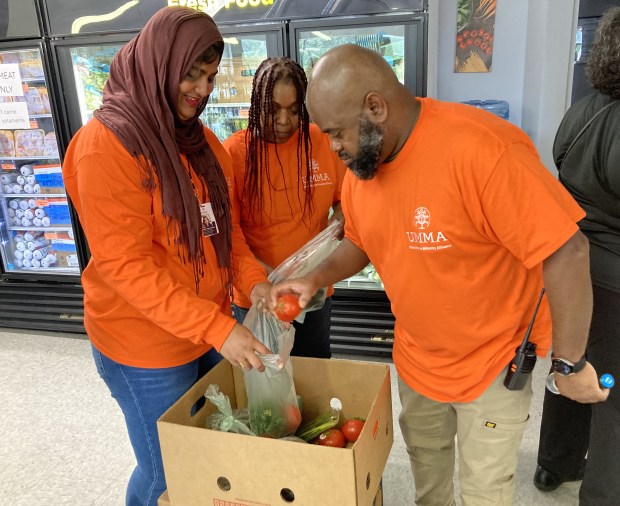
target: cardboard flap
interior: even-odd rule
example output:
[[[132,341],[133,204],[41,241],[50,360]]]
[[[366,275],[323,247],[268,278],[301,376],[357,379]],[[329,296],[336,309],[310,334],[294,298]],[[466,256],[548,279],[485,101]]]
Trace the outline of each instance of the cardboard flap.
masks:
[[[235,387],[232,368],[226,360],[222,360],[206,375],[189,389],[177,402],[160,417],[159,421],[168,422],[176,424],[205,427],[206,416],[217,412],[217,408],[211,403],[207,401],[204,406],[194,415],[192,415],[192,408],[199,400],[203,398],[207,388],[212,383],[218,385],[219,391],[229,397],[233,410],[238,406],[234,405],[236,400]]]
[[[393,422],[390,373],[387,367],[387,374],[371,408],[360,436],[354,447],[358,500],[358,504],[367,505],[373,504],[376,491],[382,479],[382,474],[388,459],[393,442]]]
[[[336,359],[319,359],[296,357],[292,357],[295,385],[297,393],[302,396],[304,408],[302,413],[304,421],[319,414],[329,410],[329,400],[333,397],[339,398],[343,405],[341,421],[348,418],[359,417],[365,418],[371,408],[374,398],[374,393],[378,391],[383,384],[386,374],[389,378],[389,367],[384,364]],[[325,367],[316,367],[320,363]]]

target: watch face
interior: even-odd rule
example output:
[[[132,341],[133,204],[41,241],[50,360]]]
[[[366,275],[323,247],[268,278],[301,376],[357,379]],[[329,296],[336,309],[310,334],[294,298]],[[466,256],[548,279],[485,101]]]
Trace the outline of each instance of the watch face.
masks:
[[[571,374],[573,371],[573,367],[566,363],[560,360],[556,360],[552,361],[552,367],[554,371],[561,375],[566,375],[564,376]]]

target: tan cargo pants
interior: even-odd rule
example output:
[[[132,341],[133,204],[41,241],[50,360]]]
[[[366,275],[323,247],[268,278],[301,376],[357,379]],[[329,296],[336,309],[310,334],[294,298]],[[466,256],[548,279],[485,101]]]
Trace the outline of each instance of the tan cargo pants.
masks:
[[[399,422],[410,459],[416,488],[416,506],[455,506],[453,479],[455,463],[455,435],[459,453],[459,481],[463,506],[509,506],[513,504],[514,486],[514,475],[517,463],[517,455],[527,421],[532,394],[531,375],[522,391],[510,391],[503,386],[505,369],[479,398],[470,403],[443,403],[432,400],[413,391],[399,378],[399,394],[402,406]]]

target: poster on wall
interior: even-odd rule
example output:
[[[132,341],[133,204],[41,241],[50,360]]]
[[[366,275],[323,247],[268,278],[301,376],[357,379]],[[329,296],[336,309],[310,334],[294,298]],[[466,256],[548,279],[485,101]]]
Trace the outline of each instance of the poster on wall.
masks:
[[[454,72],[459,73],[469,73],[490,72],[492,68],[492,63],[494,44],[494,29],[497,0],[457,0],[457,29],[455,63]]]

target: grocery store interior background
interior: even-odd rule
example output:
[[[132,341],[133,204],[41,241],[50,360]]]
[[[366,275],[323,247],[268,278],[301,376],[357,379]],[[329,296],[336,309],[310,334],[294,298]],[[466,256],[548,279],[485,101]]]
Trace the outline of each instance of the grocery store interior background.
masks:
[[[82,292],[78,276],[90,258],[87,245],[60,176],[62,157],[71,137],[98,107],[112,57],[159,7],[172,3],[161,0],[124,1],[74,0],[0,0],[0,68],[19,69],[21,93],[7,93],[12,81],[0,81],[0,110],[6,122],[0,123],[0,394],[0,504],[15,506],[80,505],[121,505],[134,461],[120,410],[97,374],[83,326]],[[221,12],[217,20],[228,43],[216,92],[203,118],[222,139],[246,125],[252,67],[268,55],[285,54],[294,57],[309,70],[316,57],[336,43],[353,42],[382,51],[403,83],[421,95],[451,101],[499,99],[509,104],[509,120],[530,135],[549,171],[556,173],[550,154],[555,131],[569,104],[589,91],[583,70],[598,18],[605,9],[620,2],[612,0],[498,0],[495,21],[495,46],[491,73],[454,73],[458,0],[357,0],[273,0],[258,21],[256,11]],[[385,362],[391,368],[395,441],[383,477],[384,503],[388,506],[412,505],[415,492],[408,459],[397,422],[399,407],[394,368],[390,360],[394,320],[380,279],[370,264],[364,271],[336,286],[332,317],[332,347],[336,358]],[[542,493],[533,486],[547,360],[540,360],[534,371],[531,417],[520,449],[515,506],[576,506],[579,482],[567,483],[554,492]],[[106,20],[95,24],[87,20],[96,13]],[[103,14],[113,11],[122,13],[113,20]]]

